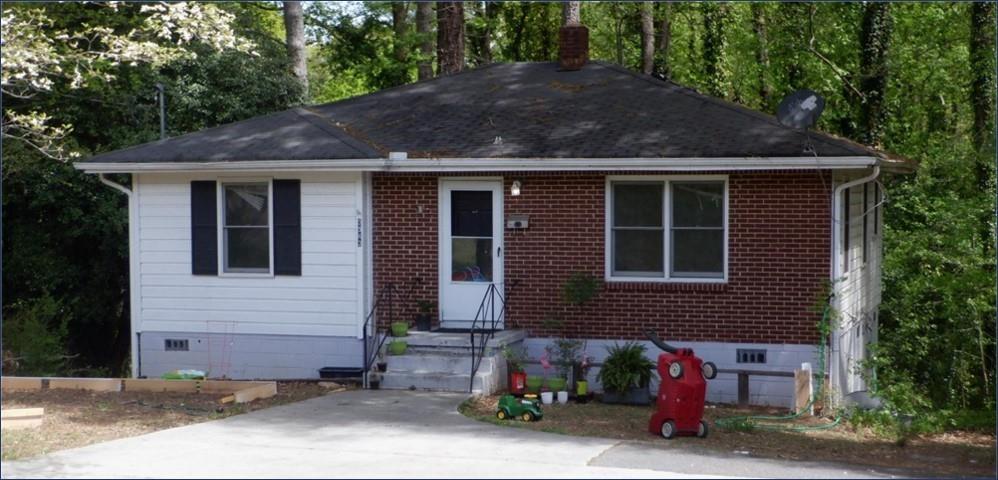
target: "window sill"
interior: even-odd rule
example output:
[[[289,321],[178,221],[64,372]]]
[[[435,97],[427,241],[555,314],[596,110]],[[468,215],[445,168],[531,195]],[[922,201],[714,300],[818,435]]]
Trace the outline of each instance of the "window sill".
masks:
[[[725,281],[707,281],[703,282],[689,281],[660,281],[638,280],[612,280],[605,282],[606,291],[688,291],[711,292],[722,292],[727,290],[729,284]]]

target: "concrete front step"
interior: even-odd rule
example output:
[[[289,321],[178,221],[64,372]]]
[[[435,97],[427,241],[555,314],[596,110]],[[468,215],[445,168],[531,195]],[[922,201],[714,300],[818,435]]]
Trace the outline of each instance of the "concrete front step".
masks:
[[[424,353],[418,352],[408,353],[404,355],[390,355],[386,357],[388,371],[395,372],[435,372],[459,374],[465,374],[470,373],[472,362],[471,355],[466,353],[458,354]],[[483,373],[491,372],[496,362],[495,357],[487,356],[480,361],[478,372]]]
[[[455,392],[468,392],[470,373],[456,374],[441,372],[396,372],[388,371],[382,374],[381,383],[381,388],[388,389],[406,389]],[[471,392],[482,394],[489,394],[495,390],[483,389],[483,385],[488,385],[489,381],[486,375],[480,373],[475,375],[475,381]]]
[[[471,335],[467,333],[447,333],[411,331],[406,337],[401,337],[397,339],[407,342],[409,349],[427,350],[431,349],[454,350],[462,350],[471,351]],[[487,350],[498,350],[508,345],[520,342],[526,338],[526,332],[522,330],[504,330],[493,333],[486,346]],[[476,333],[476,344],[481,340],[481,334]]]

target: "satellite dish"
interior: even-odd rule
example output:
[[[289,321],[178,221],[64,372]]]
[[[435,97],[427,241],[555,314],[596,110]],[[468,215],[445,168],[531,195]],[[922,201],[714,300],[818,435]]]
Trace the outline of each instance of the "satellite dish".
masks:
[[[795,92],[785,97],[781,102],[777,111],[777,118],[780,124],[791,128],[804,129],[814,126],[823,110],[825,105],[825,100],[818,94],[810,90],[804,89]]]

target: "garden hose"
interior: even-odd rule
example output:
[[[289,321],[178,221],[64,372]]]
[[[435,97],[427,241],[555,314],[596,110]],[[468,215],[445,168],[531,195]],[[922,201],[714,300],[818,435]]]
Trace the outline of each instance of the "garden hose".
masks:
[[[825,347],[830,331],[831,296],[829,296],[820,321],[818,327],[821,338],[817,345],[818,355],[817,377],[819,378],[818,385],[807,404],[796,413],[787,415],[747,415],[718,418],[714,421],[715,425],[725,429],[733,429],[746,425],[754,429],[792,431],[808,431],[827,430],[835,427],[841,422],[841,415],[837,415],[831,423],[822,425],[807,425],[762,423],[758,422],[784,422],[798,419],[814,405],[817,399],[822,397],[823,392],[825,369]]]

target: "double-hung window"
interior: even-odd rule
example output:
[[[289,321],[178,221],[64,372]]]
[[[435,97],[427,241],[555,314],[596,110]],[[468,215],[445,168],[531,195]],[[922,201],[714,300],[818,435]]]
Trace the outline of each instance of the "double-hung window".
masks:
[[[609,179],[608,242],[607,263],[610,280],[697,281],[723,281],[726,276],[727,245],[726,238],[726,180],[722,177],[692,178],[687,177],[667,178],[629,178]]]
[[[271,198],[269,182],[235,182],[222,184],[222,251],[223,273],[271,273]]]

